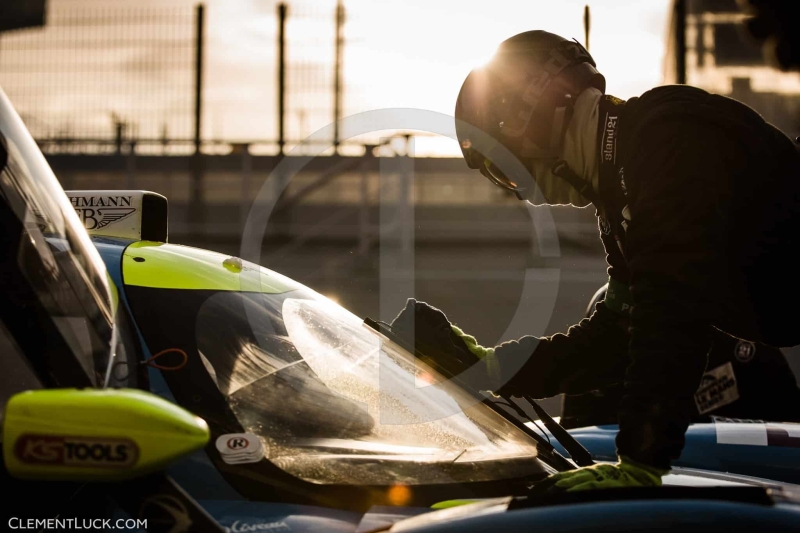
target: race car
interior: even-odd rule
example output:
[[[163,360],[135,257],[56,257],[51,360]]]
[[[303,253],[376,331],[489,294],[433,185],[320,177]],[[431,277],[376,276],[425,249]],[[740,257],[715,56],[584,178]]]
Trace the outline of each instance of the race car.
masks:
[[[65,194],[5,97],[0,94],[0,213],[4,218],[2,333],[3,463],[4,512],[16,513],[24,506],[32,518],[120,516],[126,519],[150,518],[146,529],[160,531],[423,531],[618,530],[742,528],[797,529],[800,504],[791,484],[728,474],[674,470],[662,488],[559,494],[540,493],[537,483],[553,472],[570,469],[586,461],[568,435],[549,421],[550,434],[526,419],[524,405],[502,407],[492,399],[482,400],[421,362],[379,323],[362,319],[289,278],[235,257],[168,243],[168,200],[145,191],[84,191]],[[31,427],[46,445],[31,464]],[[136,465],[169,471],[136,478]],[[175,434],[187,437],[190,443],[173,447]],[[170,462],[200,445],[201,449],[177,463]],[[65,427],[78,428],[80,434],[66,434]],[[93,232],[90,242],[80,221]]]
[[[46,161],[4,94],[0,89],[0,285],[0,413],[2,456],[0,463],[1,518],[8,529],[77,528],[88,523],[97,528],[108,520],[108,527],[158,530],[155,519],[147,526],[149,510],[155,508],[153,497],[160,495],[181,507],[199,531],[222,531],[220,526],[162,471],[171,462],[204,446],[209,437],[207,424],[197,416],[149,392],[138,344],[126,306],[120,306],[116,285],[109,280],[105,266]]]
[[[325,297],[283,275],[236,257],[168,242],[168,199],[148,191],[67,191],[69,198],[82,218],[134,321],[149,368],[152,389],[208,421],[212,437],[205,451],[172,468],[169,474],[224,526],[233,531],[266,530],[326,531],[399,531],[480,530],[490,512],[494,520],[518,529],[540,521],[544,509],[575,527],[567,507],[549,507],[558,504],[592,503],[617,514],[624,508],[607,504],[642,498],[683,527],[700,520],[736,521],[728,508],[764,511],[794,497],[791,485],[736,474],[739,463],[709,460],[705,470],[677,468],[665,478],[664,489],[555,496],[536,494],[536,483],[556,471],[574,468],[575,444],[563,431],[551,431],[526,418],[524,405],[502,407],[489,399],[481,401],[422,362],[374,321],[359,318]],[[634,528],[652,528],[655,519],[645,513],[634,519],[624,514]],[[781,521],[799,518],[791,504],[770,527],[781,527]],[[600,445],[589,447],[601,461],[616,458]],[[684,506],[698,507],[696,500],[705,500],[689,521]],[[798,463],[796,454],[787,459],[791,471]],[[404,523],[401,517],[426,514]],[[459,510],[432,510],[453,505]],[[596,445],[585,433],[577,436]],[[716,466],[727,473],[706,471]],[[614,430],[595,428],[609,436]]]

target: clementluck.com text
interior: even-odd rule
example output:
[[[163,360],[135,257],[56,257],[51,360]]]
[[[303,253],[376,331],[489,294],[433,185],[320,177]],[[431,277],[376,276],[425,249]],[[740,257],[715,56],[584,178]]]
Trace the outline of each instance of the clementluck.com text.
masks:
[[[127,519],[121,518],[117,519],[87,518],[50,518],[44,519],[11,517],[8,522],[9,529],[14,530],[147,530],[147,519]]]

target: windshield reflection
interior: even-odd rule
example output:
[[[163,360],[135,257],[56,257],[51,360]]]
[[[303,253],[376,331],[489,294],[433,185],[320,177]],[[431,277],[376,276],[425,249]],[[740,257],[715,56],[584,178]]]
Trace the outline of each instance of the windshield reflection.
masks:
[[[480,481],[543,474],[544,468],[536,458],[536,441],[414,359],[411,355],[366,327],[358,317],[312,291],[300,290],[278,295],[220,292],[207,299],[197,314],[197,347],[204,364],[245,430],[262,437],[268,459],[291,474],[316,483],[375,484],[418,484]],[[420,375],[434,378],[435,386],[419,379]]]
[[[289,299],[284,302],[283,315],[287,330],[296,348],[320,380],[333,392],[360,403],[366,408],[373,405],[373,416],[379,417],[381,424],[373,433],[401,441],[411,438],[407,426],[436,421],[438,428],[432,439],[423,441],[428,445],[469,448],[475,446],[493,447],[491,441],[460,409],[456,397],[468,406],[471,399],[445,381],[435,387],[415,378],[421,375],[431,375],[434,371],[417,363],[401,348],[383,339],[365,327],[360,320],[337,305],[319,301]],[[450,430],[446,443],[440,438],[442,429]],[[415,435],[412,442],[419,443],[418,437],[426,438],[423,430],[422,435]],[[417,394],[421,387],[425,387],[424,394]],[[446,413],[458,413],[447,418]]]
[[[114,308],[114,298],[105,267],[59,184],[31,136],[5,96],[0,89],[0,210],[5,238],[1,247],[4,261],[3,296],[3,315],[14,319],[20,326],[13,332],[24,353],[35,354],[35,359],[42,361],[40,371],[53,384],[79,386],[103,386],[110,367],[110,353]],[[79,369],[72,368],[72,360],[80,365]]]

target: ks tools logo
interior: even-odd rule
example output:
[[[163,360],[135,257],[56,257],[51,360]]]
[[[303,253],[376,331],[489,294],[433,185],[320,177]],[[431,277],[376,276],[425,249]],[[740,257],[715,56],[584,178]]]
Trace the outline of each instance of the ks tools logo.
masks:
[[[138,446],[132,441],[127,439],[26,434],[18,438],[14,449],[16,457],[22,462],[27,464],[78,467],[100,467],[123,468],[132,466],[138,458],[139,452]]]

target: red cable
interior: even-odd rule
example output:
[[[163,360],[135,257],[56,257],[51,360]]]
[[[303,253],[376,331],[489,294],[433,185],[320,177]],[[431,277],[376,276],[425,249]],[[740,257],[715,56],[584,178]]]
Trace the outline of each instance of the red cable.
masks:
[[[180,370],[188,363],[188,355],[182,349],[176,348],[169,348],[159,352],[147,359],[141,363],[147,366],[161,370],[169,371]],[[153,362],[158,358],[168,353],[172,353],[172,352],[181,354],[183,358],[182,362],[175,366],[165,366]]]

